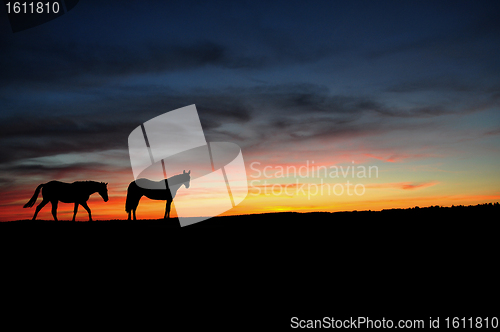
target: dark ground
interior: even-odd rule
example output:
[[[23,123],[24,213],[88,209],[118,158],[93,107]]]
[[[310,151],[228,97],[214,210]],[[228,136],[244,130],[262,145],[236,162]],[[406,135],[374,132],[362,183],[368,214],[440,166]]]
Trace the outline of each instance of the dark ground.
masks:
[[[496,225],[497,216],[500,211],[500,205],[498,202],[473,206],[461,206],[445,207],[433,206],[421,208],[417,207],[406,209],[394,209],[378,211],[320,212],[301,213],[293,212],[284,212],[231,216],[215,217],[185,227],[185,229],[214,228],[222,228],[230,230],[244,229],[249,230],[255,229],[304,230],[332,230],[345,227],[361,226],[373,227],[383,229],[387,226],[396,227],[393,231],[410,227],[418,224],[429,226],[432,222],[436,230],[445,225],[454,225],[458,227],[467,223],[472,228],[479,224],[486,227]],[[75,223],[67,220],[61,220],[57,222],[53,220],[18,220],[0,224],[9,224],[19,226],[59,226],[64,227],[68,225],[79,227],[147,227],[170,228],[181,228],[176,217],[168,220],[159,219],[155,220],[139,220],[135,221],[119,220],[95,220],[91,222],[80,220]]]
[[[10,288],[17,292],[21,289],[41,290],[38,305],[43,305],[56,288],[70,299],[86,299],[92,302],[92,316],[96,307],[109,319],[126,320],[131,316],[109,316],[110,304],[134,312],[140,307],[147,311],[150,319],[161,321],[164,328],[180,323],[185,330],[200,328],[246,329],[279,331],[289,329],[292,316],[302,319],[343,318],[364,316],[374,319],[425,319],[440,317],[442,328],[446,317],[485,317],[500,316],[499,219],[500,205],[496,203],[473,206],[441,207],[329,213],[275,213],[212,218],[193,225],[181,228],[176,220],[101,221],[85,222],[26,220],[0,223],[3,262],[7,258],[15,261],[15,266],[2,265],[2,275],[24,281],[21,288]],[[26,252],[22,258],[18,258],[20,252]],[[23,306],[27,302],[18,296]]]

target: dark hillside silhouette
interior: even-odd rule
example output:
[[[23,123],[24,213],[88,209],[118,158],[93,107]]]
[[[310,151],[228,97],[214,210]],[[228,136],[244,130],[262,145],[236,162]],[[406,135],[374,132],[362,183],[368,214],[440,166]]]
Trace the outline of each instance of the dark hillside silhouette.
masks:
[[[41,203],[37,206],[32,220],[35,220],[38,213],[49,201],[52,205],[52,214],[56,222],[57,220],[57,210],[58,202],[60,201],[64,203],[74,203],[74,209],[73,222],[75,220],[79,204],[82,205],[88,212],[90,221],[92,220],[91,211],[87,204],[88,198],[97,191],[106,203],[108,200],[107,183],[90,181],[79,181],[71,183],[66,183],[58,181],[51,181],[44,184],[40,184],[36,189],[33,196],[24,206],[24,208],[32,207],[35,204],[41,189],[43,199]]]
[[[187,229],[217,228],[221,230],[243,230],[247,231],[256,230],[264,231],[273,230],[285,231],[290,230],[316,230],[321,231],[328,230],[351,229],[355,228],[359,231],[370,229],[378,234],[383,230],[394,232],[401,230],[416,232],[425,229],[431,233],[436,229],[447,227],[462,227],[466,226],[472,228],[476,225],[493,225],[497,223],[496,217],[500,212],[500,206],[498,202],[471,206],[459,206],[445,207],[433,206],[421,208],[417,207],[405,209],[391,209],[379,211],[318,212],[303,213],[293,212],[283,212],[216,217],[185,227]],[[121,227],[125,225],[133,225],[137,227],[146,227],[151,226],[163,228],[181,228],[177,218],[170,218],[168,222],[162,219],[152,220],[99,220],[92,223],[98,227]],[[33,223],[29,221],[19,220],[10,223],[29,225]],[[47,220],[45,224],[58,224]],[[37,220],[36,224],[44,224]]]
[[[480,223],[478,222],[496,223],[496,217],[500,212],[500,205],[498,202],[471,206],[457,206],[447,207],[433,206],[420,208],[416,207],[405,209],[388,209],[380,211],[356,211],[334,212],[311,212],[307,213],[291,212],[284,212],[216,217],[187,227],[196,228],[208,228],[212,227],[236,229],[240,228],[244,229],[248,228],[275,229],[283,230],[290,229],[308,229],[315,230],[334,229],[350,223],[355,224],[361,224],[370,228],[382,228],[386,226],[406,228],[406,225],[427,225],[434,224],[438,226],[443,224]]]

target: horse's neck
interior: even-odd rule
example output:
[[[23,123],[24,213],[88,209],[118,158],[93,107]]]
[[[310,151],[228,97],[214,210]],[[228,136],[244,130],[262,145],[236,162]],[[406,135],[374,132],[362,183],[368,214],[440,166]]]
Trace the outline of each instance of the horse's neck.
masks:
[[[96,182],[87,182],[84,190],[88,195],[92,195],[94,193],[98,191],[98,187]]]
[[[175,184],[177,185],[173,185],[169,187],[172,197],[173,198],[175,197],[176,193],[182,184]]]

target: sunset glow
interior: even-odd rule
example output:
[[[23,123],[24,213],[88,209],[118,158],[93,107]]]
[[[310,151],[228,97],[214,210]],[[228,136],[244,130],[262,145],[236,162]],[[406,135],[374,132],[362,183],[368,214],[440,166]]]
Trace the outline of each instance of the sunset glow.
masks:
[[[363,6],[337,2],[268,4],[264,2],[233,3],[230,10],[221,5],[160,2],[145,7],[137,3],[95,3],[82,1],[66,14],[50,22],[13,34],[7,19],[0,20],[0,110],[0,222],[33,218],[35,208],[23,208],[39,185],[53,180],[68,182],[89,180],[108,183],[109,201],[105,203],[97,193],[87,201],[95,220],[126,219],[125,203],[128,185],[134,180],[129,154],[128,137],[133,130],[140,132],[142,123],[170,111],[195,103],[207,142],[231,142],[240,146],[246,169],[248,196],[233,209],[224,190],[218,192],[209,180],[178,189],[177,205],[192,216],[214,215],[213,206],[227,203],[230,209],[221,215],[253,214],[288,211],[300,212],[370,210],[433,206],[470,205],[500,201],[500,51],[498,33],[500,24],[490,4],[461,3],[367,2]],[[166,202],[141,198],[137,212],[137,219],[162,219]],[[72,220],[73,204],[60,202],[57,212],[60,220]],[[52,220],[50,204],[41,211],[36,219]],[[234,195],[247,191],[241,180],[232,189]],[[87,212],[80,206],[76,221],[88,221]],[[175,199],[171,216],[176,216]]]

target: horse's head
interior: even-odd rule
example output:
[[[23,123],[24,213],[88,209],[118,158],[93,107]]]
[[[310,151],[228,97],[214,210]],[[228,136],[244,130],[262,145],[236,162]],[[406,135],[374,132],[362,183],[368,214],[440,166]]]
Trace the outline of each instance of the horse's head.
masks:
[[[99,185],[99,189],[98,192],[99,194],[103,199],[106,203],[108,200],[108,192],[107,185],[108,183],[101,182]]]
[[[184,169],[183,172],[183,183],[187,189],[188,187],[189,189],[190,183],[190,170],[186,173]]]

